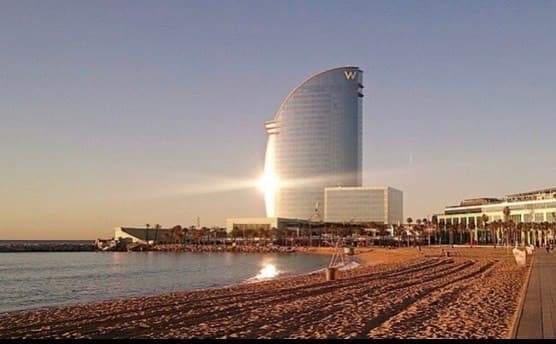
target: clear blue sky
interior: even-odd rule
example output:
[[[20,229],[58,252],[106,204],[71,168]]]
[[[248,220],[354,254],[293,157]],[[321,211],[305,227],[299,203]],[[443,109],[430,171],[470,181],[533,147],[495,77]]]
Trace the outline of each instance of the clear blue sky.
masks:
[[[271,119],[287,92],[312,73],[339,66],[356,65],[364,70],[364,184],[389,185],[404,190],[404,217],[419,218],[443,211],[443,207],[469,197],[493,196],[555,186],[556,156],[554,151],[556,55],[556,1],[91,1],[1,1],[0,19],[0,239],[92,239],[111,236],[113,227],[121,225],[192,225],[200,215],[202,225],[224,225],[226,217],[265,216],[262,194],[250,185],[262,172],[266,136],[262,122]]]

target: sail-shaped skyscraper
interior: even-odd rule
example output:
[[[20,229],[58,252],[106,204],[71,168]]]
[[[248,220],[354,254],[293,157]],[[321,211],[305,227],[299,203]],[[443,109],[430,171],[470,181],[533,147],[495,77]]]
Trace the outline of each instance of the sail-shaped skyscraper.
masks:
[[[315,212],[315,207],[320,208],[321,214],[324,204],[324,188],[342,186],[351,187],[362,186],[362,72],[358,67],[348,66],[328,70],[309,77],[291,91],[281,104],[273,120],[265,123],[268,138],[266,151],[264,176],[265,184],[265,203],[267,216],[297,219],[309,219]]]

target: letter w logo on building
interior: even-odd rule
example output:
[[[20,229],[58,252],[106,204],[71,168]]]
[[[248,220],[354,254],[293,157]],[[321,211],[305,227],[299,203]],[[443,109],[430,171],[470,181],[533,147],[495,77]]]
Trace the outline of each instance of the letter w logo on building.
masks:
[[[356,71],[344,71],[344,74],[347,80],[354,80],[355,77],[357,73]]]

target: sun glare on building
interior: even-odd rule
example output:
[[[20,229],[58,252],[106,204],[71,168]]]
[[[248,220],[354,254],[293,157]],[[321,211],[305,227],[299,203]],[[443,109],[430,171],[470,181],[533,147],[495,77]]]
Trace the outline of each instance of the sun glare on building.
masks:
[[[272,173],[266,173],[259,179],[258,183],[258,187],[262,192],[267,193],[274,192],[278,187],[278,180],[276,176]]]

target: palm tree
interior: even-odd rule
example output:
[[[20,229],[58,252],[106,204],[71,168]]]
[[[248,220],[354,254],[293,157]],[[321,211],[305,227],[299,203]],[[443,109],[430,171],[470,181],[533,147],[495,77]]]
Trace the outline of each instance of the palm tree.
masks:
[[[543,222],[541,226],[541,245],[546,245],[547,243],[547,235],[548,229],[549,227],[548,222]]]
[[[160,231],[161,227],[161,225],[160,224],[156,224],[155,227],[155,236],[154,243],[156,243],[159,231]]]
[[[483,231],[483,236],[487,237],[486,236],[486,230],[489,219],[488,215],[487,215],[483,213],[481,217],[481,222]]]
[[[216,227],[213,227],[209,229],[209,234],[208,234],[210,242],[214,245],[216,242],[218,238],[218,234],[217,229]]]
[[[540,226],[540,224],[538,223],[534,223],[531,230],[531,241],[533,245],[537,246],[538,231]]]
[[[201,229],[201,237],[205,240],[211,239],[210,238],[210,229],[207,227],[203,226]]]
[[[522,222],[518,222],[516,226],[516,245],[519,244],[521,244],[521,237],[523,230],[524,223]]]
[[[150,226],[151,225],[147,223],[146,225],[145,234],[145,240],[148,245],[148,235]]]
[[[183,227],[182,230],[182,235],[181,233],[182,241],[181,243],[186,243],[187,241],[189,230],[187,227]]]
[[[161,239],[162,243],[166,243],[165,244],[169,242],[170,241],[169,234],[168,232],[164,232],[163,234],[162,232]]]
[[[159,232],[161,228],[161,225],[160,224],[156,224],[155,227],[155,234],[154,243],[158,242],[157,241]]]
[[[515,245],[516,244],[516,240],[515,233],[517,232],[516,229],[516,225],[513,220],[510,219],[509,224],[509,240],[511,245]]]
[[[525,240],[524,244],[529,245],[530,245],[532,241],[531,238],[531,234],[533,225],[532,221],[531,223],[525,223],[524,230],[525,236]]]
[[[549,230],[552,237],[553,242],[554,240],[554,236],[556,233],[556,223],[552,222],[551,223],[547,223],[548,230]]]
[[[398,225],[400,226],[394,226],[393,234],[396,246],[401,246],[401,245],[403,241],[405,232],[405,227],[402,225]]]
[[[256,235],[259,239],[261,242],[265,240],[263,239],[266,239],[266,231],[264,227],[261,227],[257,230]]]
[[[441,245],[444,240],[446,244],[447,243],[450,244],[450,240],[452,245],[454,242],[455,235],[458,234],[453,230],[452,230],[451,226],[452,225],[447,222],[442,222],[439,229],[437,232],[438,236],[437,237],[437,243]]]
[[[378,228],[378,234],[380,239],[379,240],[379,245],[384,246],[384,237],[386,233],[386,225],[379,225]]]
[[[491,240],[492,240],[494,248],[496,248],[497,240],[497,234],[496,236],[497,230],[497,223],[495,222],[493,222],[487,225],[490,231]]]
[[[171,236],[174,243],[181,242],[182,240],[182,227],[179,225],[175,225],[177,226],[172,227],[171,232]]]
[[[196,228],[194,231],[194,236],[197,241],[197,244],[201,244],[202,239],[204,234],[204,232],[202,228]]]
[[[473,236],[473,232],[475,229],[476,228],[474,224],[473,223],[469,225],[470,244],[471,248],[473,245],[474,240]]]
[[[433,215],[430,222],[434,231],[435,241],[435,245],[436,243],[437,234],[439,227],[438,219],[437,215]]]
[[[277,228],[275,227],[271,227],[269,231],[269,235],[272,242],[277,241],[279,233]]]
[[[460,239],[459,243],[462,244],[463,244],[464,239],[463,238],[464,234],[466,230],[466,225],[463,223],[461,222],[457,225],[455,225],[456,230],[460,233]],[[468,228],[471,230],[474,229],[471,227],[472,225]],[[470,236],[470,241],[471,239],[471,234]]]
[[[252,244],[253,242],[253,240],[256,234],[255,230],[253,229],[248,229],[244,232],[246,232],[247,239],[251,239],[247,241],[250,241]]]
[[[509,223],[509,220],[511,212],[509,206],[505,206],[503,210],[504,220],[504,227],[506,239],[506,244],[509,245],[510,243],[510,232],[508,227]]]
[[[231,232],[231,235],[234,240],[234,242],[236,238],[240,236],[241,232],[240,228],[234,227]]]

